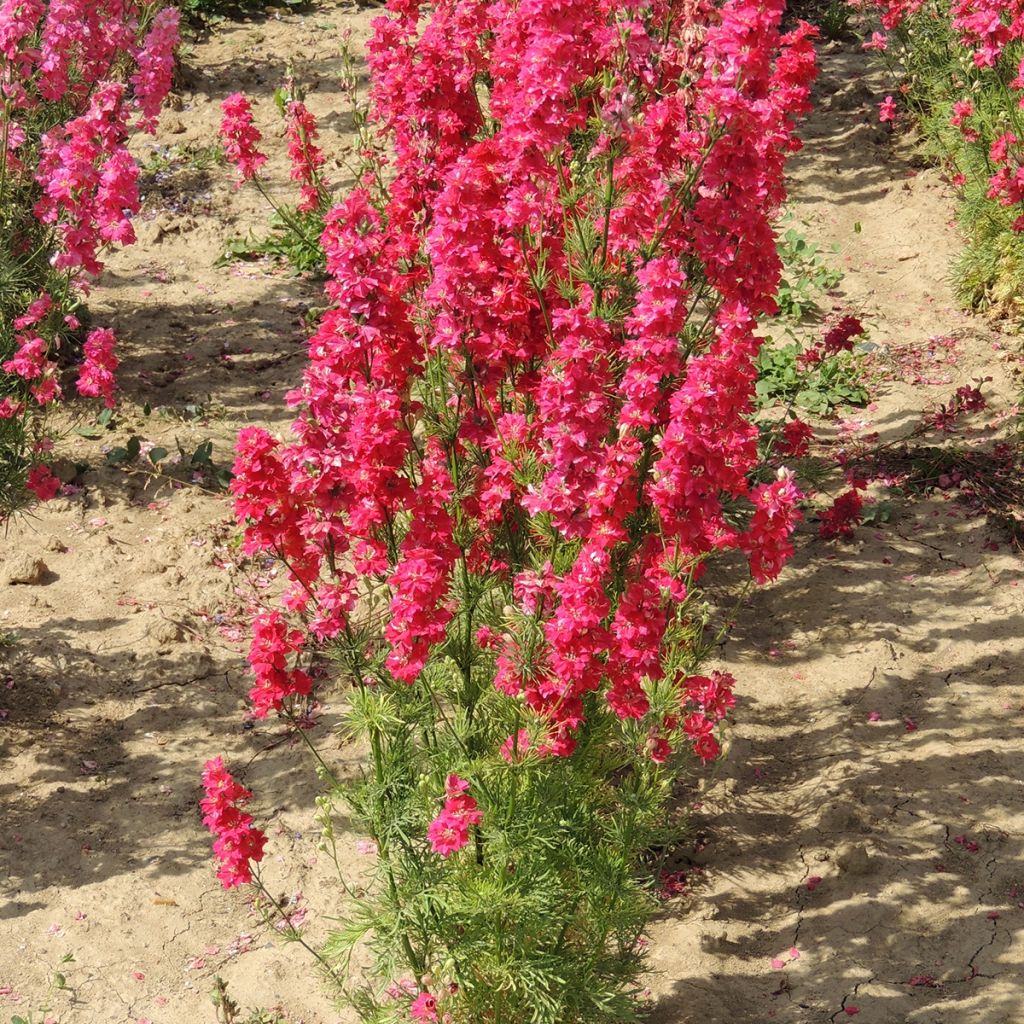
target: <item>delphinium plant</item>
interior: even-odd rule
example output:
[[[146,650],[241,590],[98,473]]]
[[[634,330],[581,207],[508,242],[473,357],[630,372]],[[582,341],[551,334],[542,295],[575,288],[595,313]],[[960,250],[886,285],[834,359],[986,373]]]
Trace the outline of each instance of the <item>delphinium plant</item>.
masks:
[[[388,145],[364,150],[368,165],[358,185],[328,214],[323,236],[331,306],[312,339],[303,384],[289,397],[298,417],[287,441],[254,426],[241,433],[233,487],[247,553],[279,557],[291,582],[280,606],[257,617],[252,644],[252,714],[300,719],[313,688],[309,658],[328,656],[346,693],[347,732],[367,746],[367,767],[356,779],[338,779],[318,754],[325,846],[335,843],[334,805],[341,800],[377,855],[373,880],[339,910],[347,920],[317,953],[364,1021],[595,1022],[634,1019],[653,900],[644,851],[679,837],[680,821],[669,803],[679,775],[719,756],[722,724],[734,702],[730,675],[706,671],[699,584],[711,558],[738,552],[757,583],[774,578],[789,555],[800,495],[788,471],[759,482],[754,393],[759,315],[774,311],[780,268],[772,222],[784,200],[783,171],[815,72],[811,28],[780,32],[783,0],[498,0],[390,1],[370,43],[371,121]],[[259,883],[264,837],[240,802],[247,795],[218,761],[209,764],[206,811],[226,885]],[[348,967],[353,948],[372,959],[368,971]]]
[[[123,0],[8,0],[0,5],[0,520],[26,502],[26,489],[42,500],[54,496],[60,484],[45,462],[51,443],[43,417],[47,407],[62,396],[60,369],[78,343],[83,361],[77,383],[78,392],[113,403],[115,358],[113,333],[101,328],[85,333],[83,301],[91,278],[100,272],[106,249],[135,241],[130,217],[139,209],[138,165],[126,147],[133,132],[153,130],[160,107],[171,85],[178,21],[177,10]]]
[[[917,121],[935,154],[947,165],[951,182],[959,191],[959,216],[967,241],[953,265],[954,284],[964,304],[1019,316],[1024,298],[1024,117],[1021,112],[1024,94],[1024,7],[995,0],[866,0],[862,5],[878,15],[883,31],[874,33],[866,45],[877,52],[901,82],[898,96]],[[892,96],[883,101],[881,116],[892,122],[900,108]]]

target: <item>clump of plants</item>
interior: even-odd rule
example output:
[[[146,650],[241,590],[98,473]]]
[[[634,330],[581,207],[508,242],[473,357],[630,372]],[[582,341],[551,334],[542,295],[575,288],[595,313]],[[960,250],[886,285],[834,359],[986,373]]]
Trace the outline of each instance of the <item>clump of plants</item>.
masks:
[[[229,0],[175,0],[175,5],[185,19],[188,27],[197,35],[214,27],[219,23],[231,18],[239,19],[254,16],[262,16],[269,7],[292,9],[310,6],[307,0]]]
[[[126,145],[136,131],[152,131],[162,102],[170,87],[178,22],[178,11],[133,3],[27,0],[0,6],[0,520],[27,502],[26,490],[42,500],[54,496],[61,485],[46,465],[45,454],[52,445],[44,421],[45,409],[63,396],[62,368],[81,357],[76,390],[112,405],[117,361],[114,335],[107,329],[87,331],[83,297],[89,278],[101,271],[104,250],[135,241],[130,216],[139,209],[138,168]]]
[[[856,339],[864,335],[864,329],[858,317],[848,315],[837,318],[821,337],[808,347],[794,340],[784,345],[769,343],[762,347],[757,358],[758,379],[755,388],[759,403],[764,407],[786,405],[822,416],[829,415],[843,405],[865,405],[871,396],[867,388],[863,359],[854,350]]]
[[[843,275],[841,271],[828,265],[821,248],[802,233],[797,227],[789,226],[779,237],[777,245],[783,268],[782,276],[777,294],[778,314],[785,319],[800,321],[818,309],[818,300],[822,293],[834,288],[842,281]]]
[[[783,170],[815,71],[811,27],[781,33],[782,0],[654,0],[641,6],[624,0],[442,0],[431,7],[391,0],[370,41],[372,125],[388,145],[364,148],[368,167],[356,188],[326,214],[323,237],[330,305],[311,341],[290,440],[253,427],[241,432],[232,486],[247,553],[280,558],[291,583],[281,603],[253,623],[251,713],[300,722],[315,685],[310,660],[329,657],[346,692],[346,733],[366,746],[367,766],[356,780],[337,779],[325,755],[316,753],[325,849],[334,849],[338,805],[364,833],[376,867],[315,956],[363,1020],[578,1024],[635,1020],[655,883],[644,869],[645,851],[677,841],[685,820],[670,802],[678,779],[718,757],[733,698],[731,676],[706,670],[700,580],[716,554],[738,552],[755,583],[774,579],[789,556],[801,495],[787,469],[763,479],[755,417],[759,317],[774,311],[781,270],[773,227],[784,198]],[[252,883],[279,913],[260,869],[269,840],[256,823],[250,794],[216,758],[205,770],[203,811],[226,887]],[[254,178],[263,160],[248,108],[233,99],[226,128],[234,164]]]
[[[921,126],[931,152],[948,167],[951,182],[959,192],[959,217],[967,242],[951,268],[958,296],[965,305],[1019,318],[1024,300],[1024,131],[1020,113],[1024,84],[1019,68],[1024,57],[1024,12],[995,0],[976,0],[959,4],[938,0],[925,4],[903,0],[874,0],[868,5],[879,13],[885,33],[874,33],[867,45],[879,53],[902,82],[900,89],[902,100]],[[882,116],[891,121],[896,115],[896,103],[889,97]]]
[[[275,103],[284,119],[291,180],[299,185],[299,198],[296,204],[280,203],[268,189],[261,170],[268,158],[259,148],[263,136],[253,119],[251,103],[242,93],[235,93],[223,100],[221,136],[225,157],[239,171],[238,186],[247,183],[258,191],[273,211],[270,234],[262,238],[230,239],[218,264],[267,256],[285,260],[298,272],[324,272],[326,258],[321,240],[326,215],[332,204],[330,188],[323,171],[325,157],[317,142],[319,131],[316,118],[306,106],[294,83],[290,80],[288,88],[275,91]]]

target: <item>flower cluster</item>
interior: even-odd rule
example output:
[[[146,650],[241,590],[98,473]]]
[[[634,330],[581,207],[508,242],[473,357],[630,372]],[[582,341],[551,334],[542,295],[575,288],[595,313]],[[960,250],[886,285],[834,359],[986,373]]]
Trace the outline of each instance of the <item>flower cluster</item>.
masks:
[[[809,451],[810,443],[814,436],[814,427],[797,417],[789,420],[783,425],[780,438],[776,441],[775,450],[778,454],[785,457],[800,458],[805,456]]]
[[[822,337],[800,355],[800,363],[804,366],[812,366],[831,356],[853,349],[855,340],[866,332],[858,317],[851,315],[844,315],[829,328]]]
[[[980,386],[990,381],[990,376],[977,380],[975,384],[962,386],[958,388],[949,402],[941,406],[939,410],[934,414],[933,421],[935,428],[944,431],[951,431],[962,416],[985,409],[987,405],[987,401],[982,392]]]
[[[924,12],[921,0],[867,0],[865,5],[879,10],[883,26],[898,38],[901,63],[907,80],[900,90],[909,95],[915,108],[924,112],[933,126],[946,122],[956,133],[946,131],[942,149],[950,153],[953,182],[971,189],[973,209],[982,211],[979,217],[991,220],[995,212],[981,197],[1006,209],[1008,232],[1024,233],[1024,154],[1018,136],[1018,108],[1024,105],[1024,5],[996,0],[941,0]],[[880,109],[881,120],[895,120],[895,103],[887,96]],[[887,38],[880,36],[873,49],[892,48]],[[979,226],[980,234],[992,234],[992,223]],[[982,279],[981,288],[991,283]],[[969,221],[979,215],[971,212]]]
[[[470,783],[451,773],[446,780],[446,799],[443,809],[431,822],[427,831],[427,836],[433,851],[444,857],[448,857],[464,847],[469,842],[469,827],[480,823],[484,819],[475,799],[466,793]]]
[[[292,164],[291,179],[300,183],[301,199],[298,209],[307,212],[316,209],[321,203],[325,186],[321,179],[321,169],[325,161],[324,155],[315,142],[318,135],[318,126],[314,116],[301,101],[293,100],[287,105],[287,126],[288,154]]]
[[[235,166],[241,176],[238,185],[254,178],[259,170],[267,161],[267,156],[257,148],[262,140],[262,134],[253,122],[251,103],[242,93],[236,92],[225,98],[221,105],[223,116],[220,131],[222,142],[227,159]]]
[[[703,761],[713,760],[719,753],[719,745],[714,736],[715,724],[722,720],[735,705],[733,690],[735,679],[728,673],[716,672],[709,676],[691,676],[685,682],[685,690],[689,703],[699,709],[685,720],[684,730],[693,742],[696,754]]]
[[[115,372],[119,363],[114,351],[116,339],[112,331],[108,329],[96,329],[89,334],[83,349],[84,359],[78,378],[77,387],[80,394],[95,397],[101,397],[108,408],[114,408]]]
[[[129,218],[138,210],[137,165],[126,146],[134,128],[152,131],[161,105],[170,88],[180,15],[171,7],[156,14],[146,35],[139,36],[137,27],[142,11],[133,3],[114,0],[86,3],[82,0],[52,0],[48,3],[3,5],[0,9],[0,49],[4,57],[8,152],[0,157],[19,178],[15,188],[42,190],[33,210],[41,223],[55,226],[57,238],[56,266],[97,273],[102,267],[98,254],[103,245],[135,241]],[[122,80],[111,78],[113,69],[128,67],[131,89]],[[33,167],[23,162],[37,140],[39,144],[38,164]],[[52,125],[36,140],[32,135],[39,123]],[[56,123],[46,110],[63,113]]]
[[[863,509],[863,501],[857,487],[852,487],[838,496],[830,507],[819,513],[819,534],[823,539],[852,538],[854,527],[861,521]]]
[[[0,246],[12,262],[19,285],[0,296],[0,362],[7,377],[0,382],[5,398],[0,416],[18,421],[19,429],[5,432],[4,473],[24,474],[23,482],[36,496],[52,496],[53,490],[26,443],[29,420],[41,417],[43,408],[61,397],[57,355],[81,326],[75,312],[91,276],[101,271],[104,250],[135,241],[131,218],[139,210],[138,167],[127,146],[135,130],[154,131],[159,108],[170,89],[180,14],[173,6],[157,11],[131,0],[9,0],[0,4],[0,184]],[[97,331],[87,341],[79,392],[113,402],[115,360],[110,332]],[[18,503],[17,488],[0,479],[2,514]],[[32,433],[45,437],[45,428],[37,424]]]
[[[778,574],[798,515],[792,482],[752,490],[748,480],[758,458],[752,407],[757,315],[772,310],[779,273],[771,219],[783,198],[782,169],[815,72],[810,28],[780,33],[778,0],[734,0],[719,7],[663,1],[640,8],[620,2],[440,3],[430,13],[395,0],[369,47],[375,120],[391,132],[396,149],[385,195],[359,187],[329,216],[324,240],[333,305],[313,339],[303,385],[290,399],[300,414],[292,444],[249,430],[240,442],[234,489],[249,551],[286,552],[294,587],[287,603],[319,618],[321,636],[345,630],[361,573],[387,582],[391,610],[383,632],[390,678],[414,684],[455,621],[454,580],[492,580],[514,595],[556,548],[572,545],[572,562],[541,570],[545,597],[536,615],[514,615],[499,634],[500,687],[521,699],[547,728],[542,753],[571,754],[587,694],[602,690],[615,714],[624,719],[646,714],[645,681],[660,678],[664,639],[678,602],[711,553],[744,550],[757,580]],[[231,98],[236,160],[245,175],[259,161],[246,107]],[[756,509],[744,527],[727,510],[746,497]],[[486,118],[474,90],[485,76],[491,84]]]
[[[270,710],[281,710],[286,699],[294,695],[308,695],[312,688],[312,678],[299,668],[289,668],[289,660],[303,649],[303,633],[296,629],[289,629],[279,612],[271,611],[258,616],[254,623],[249,659],[256,680],[249,694],[255,717],[265,717]]]
[[[213,847],[215,855],[222,865],[217,874],[226,889],[253,881],[252,863],[262,861],[266,836],[261,830],[252,827],[253,817],[241,809],[239,805],[252,797],[252,793],[237,782],[225,768],[222,758],[216,757],[206,763],[201,781],[207,796],[200,801],[204,825],[216,837]]]

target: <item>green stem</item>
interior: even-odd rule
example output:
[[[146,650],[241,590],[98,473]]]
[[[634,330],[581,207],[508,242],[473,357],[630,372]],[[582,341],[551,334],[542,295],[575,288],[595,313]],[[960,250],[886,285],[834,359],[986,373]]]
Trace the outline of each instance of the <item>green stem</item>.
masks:
[[[299,724],[293,711],[284,711],[283,715],[295,728],[318,763],[332,786],[337,788],[340,784],[338,779],[332,770],[326,763],[306,733],[306,730]]]
[[[614,169],[615,159],[614,154],[610,154],[607,161],[606,168],[607,178],[605,192],[605,210],[602,241],[601,260],[602,267],[606,266],[607,262],[610,228],[610,218],[614,201]]]
[[[3,109],[4,124],[2,142],[0,142],[0,212],[4,211],[7,177],[8,153],[10,122],[10,105],[5,101]]]
[[[344,991],[344,982],[336,973],[333,968],[323,956],[309,945],[295,927],[291,925],[287,914],[284,909],[272,895],[264,884],[256,868],[253,873],[253,882],[259,890],[277,911],[288,925],[289,937],[296,941],[304,948],[317,960],[332,979],[340,987]]]
[[[276,203],[267,191],[258,177],[253,177],[252,181],[256,188],[285,224],[309,246],[318,249],[320,245],[319,239],[310,239],[303,227],[290,213],[286,212],[286,208]]]

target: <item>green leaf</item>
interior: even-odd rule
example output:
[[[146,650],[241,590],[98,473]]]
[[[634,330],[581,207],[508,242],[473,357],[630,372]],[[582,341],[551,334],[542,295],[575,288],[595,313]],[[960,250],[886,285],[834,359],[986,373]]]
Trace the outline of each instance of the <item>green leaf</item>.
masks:
[[[152,449],[149,454],[149,458],[154,467],[162,460],[167,457],[169,453],[167,449],[162,447],[157,446]]]
[[[108,427],[112,424],[113,416],[113,410],[109,408],[106,408],[98,414],[96,421],[98,425]]]
[[[862,230],[862,226],[859,221],[854,223],[853,228],[855,234],[860,234]]]
[[[74,433],[79,435],[88,439],[97,439],[102,436],[101,431],[95,427],[80,427],[75,429]]]
[[[191,457],[190,461],[191,465],[208,467],[212,466],[212,456],[213,442],[208,440],[201,443],[195,450]]]
[[[129,461],[135,461],[138,457],[141,450],[141,439],[137,436],[133,435],[128,442],[126,449]]]

